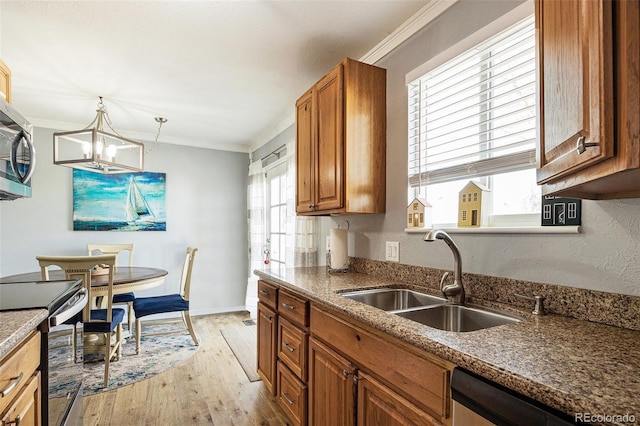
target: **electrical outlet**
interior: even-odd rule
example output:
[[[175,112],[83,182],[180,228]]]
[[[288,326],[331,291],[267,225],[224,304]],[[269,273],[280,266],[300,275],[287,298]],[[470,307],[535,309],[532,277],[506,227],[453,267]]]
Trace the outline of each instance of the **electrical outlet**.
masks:
[[[387,241],[386,244],[386,248],[385,259],[386,261],[399,262],[399,242],[395,242]]]

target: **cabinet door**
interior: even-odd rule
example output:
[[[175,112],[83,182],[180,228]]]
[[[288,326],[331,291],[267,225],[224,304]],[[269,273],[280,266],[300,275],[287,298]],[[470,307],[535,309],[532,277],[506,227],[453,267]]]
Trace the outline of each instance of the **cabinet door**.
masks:
[[[344,159],[344,134],[343,119],[344,115],[343,94],[343,66],[339,65],[318,82],[315,87],[317,127],[317,162],[316,167],[317,171],[316,194],[316,210],[329,210],[343,207],[344,173],[343,165]]]
[[[607,0],[536,0],[536,25],[538,52],[539,116],[538,183],[552,182],[556,178],[567,175],[613,156],[614,152],[613,111],[612,4]],[[581,143],[586,149],[576,149]]]
[[[370,376],[359,371],[358,390],[358,399],[357,410],[358,426],[380,425],[391,426],[401,426],[413,425],[418,426],[435,425],[442,425],[438,421]]]
[[[312,91],[310,90],[301,97],[296,103],[296,173],[297,179],[296,192],[296,212],[310,212],[314,210],[315,205],[314,194],[315,171],[314,160],[314,148],[315,138],[313,114]]]
[[[309,338],[309,368],[308,372],[309,378],[308,382],[309,394],[309,424],[318,426],[331,425],[341,425],[345,426],[354,425],[355,421],[355,388],[354,380],[355,368],[351,363],[317,340]]]
[[[257,341],[257,371],[272,394],[276,396],[276,388],[275,384],[276,372],[276,366],[277,322],[276,313],[267,307],[262,303],[258,303],[257,330],[258,328]]]

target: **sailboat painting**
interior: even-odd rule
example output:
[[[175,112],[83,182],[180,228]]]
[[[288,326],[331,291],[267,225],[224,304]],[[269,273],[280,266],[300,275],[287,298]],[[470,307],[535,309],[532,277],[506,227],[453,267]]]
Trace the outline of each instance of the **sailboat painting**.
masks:
[[[166,231],[166,218],[165,214],[166,194],[166,174],[149,172],[117,174],[108,175],[73,169],[73,229],[80,231]]]

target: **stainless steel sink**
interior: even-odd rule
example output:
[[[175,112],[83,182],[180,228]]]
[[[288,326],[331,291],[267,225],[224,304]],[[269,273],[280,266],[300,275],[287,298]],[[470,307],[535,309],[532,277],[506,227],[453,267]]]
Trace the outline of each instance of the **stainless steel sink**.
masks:
[[[404,289],[385,288],[379,289],[365,290],[343,293],[341,295],[350,299],[355,300],[386,311],[395,311],[427,306],[440,305],[447,302],[445,299],[410,290]]]
[[[520,319],[488,311],[465,306],[453,305],[441,305],[433,307],[396,313],[398,315],[431,327],[446,331],[461,332],[468,332],[522,321]]]

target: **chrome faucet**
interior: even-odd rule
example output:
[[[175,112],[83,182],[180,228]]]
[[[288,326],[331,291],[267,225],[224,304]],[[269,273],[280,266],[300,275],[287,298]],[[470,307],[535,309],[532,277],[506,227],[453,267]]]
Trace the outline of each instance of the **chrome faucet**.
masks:
[[[435,229],[426,234],[423,241],[431,242],[440,239],[444,240],[451,250],[454,257],[454,283],[449,285],[443,286],[445,275],[441,281],[441,290],[450,304],[460,305],[464,305],[465,299],[465,293],[462,281],[462,276],[461,257],[458,247],[448,234],[444,230]]]

